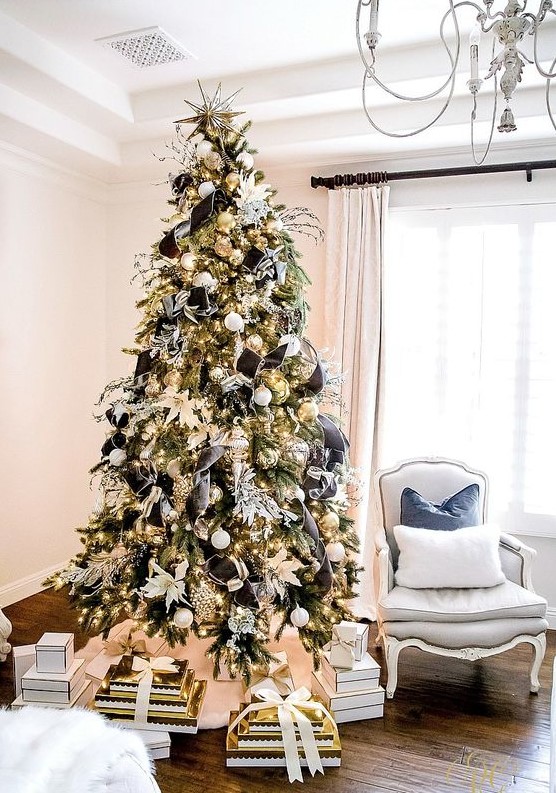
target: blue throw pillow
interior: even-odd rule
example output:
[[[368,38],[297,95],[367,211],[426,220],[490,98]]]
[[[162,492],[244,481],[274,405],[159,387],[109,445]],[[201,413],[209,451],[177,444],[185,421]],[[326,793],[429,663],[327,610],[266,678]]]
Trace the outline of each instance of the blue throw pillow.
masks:
[[[435,504],[425,499],[412,488],[406,487],[401,493],[401,524],[409,527],[451,531],[462,528],[479,525],[481,521],[479,510],[479,484],[471,484],[439,504]]]

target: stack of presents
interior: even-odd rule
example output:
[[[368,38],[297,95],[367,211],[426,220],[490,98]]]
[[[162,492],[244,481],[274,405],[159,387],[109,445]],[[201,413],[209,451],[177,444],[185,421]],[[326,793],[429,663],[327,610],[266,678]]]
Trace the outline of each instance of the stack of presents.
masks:
[[[263,669],[254,669],[249,685],[244,687],[244,701],[230,715],[226,744],[226,764],[230,767],[286,767],[290,781],[301,780],[304,766],[313,774],[329,766],[340,766],[341,746],[337,725],[345,722],[377,718],[383,715],[384,691],[379,684],[380,667],[367,651],[368,625],[342,621],[334,627],[332,640],[323,653],[321,670],[312,674],[311,690],[295,685],[285,652],[276,653],[272,662]],[[31,705],[64,708],[88,705],[110,719],[138,731],[155,759],[170,757],[170,732],[197,733],[208,681],[198,679],[186,660],[177,660],[164,654],[166,646],[162,639],[150,638],[120,626],[112,631],[99,654],[91,661],[74,657],[73,635],[66,633],[45,633],[37,644],[14,648],[15,708]]]

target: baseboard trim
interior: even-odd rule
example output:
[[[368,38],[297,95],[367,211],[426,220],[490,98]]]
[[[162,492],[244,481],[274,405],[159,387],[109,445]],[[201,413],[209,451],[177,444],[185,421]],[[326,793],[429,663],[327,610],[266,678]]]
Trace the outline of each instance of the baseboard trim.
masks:
[[[546,618],[549,624],[549,628],[552,630],[556,630],[556,608],[547,607],[547,611]]]
[[[64,568],[67,564],[67,560],[39,571],[0,587],[0,608],[5,607],[38,593],[46,588],[43,585],[43,581],[56,571]]]

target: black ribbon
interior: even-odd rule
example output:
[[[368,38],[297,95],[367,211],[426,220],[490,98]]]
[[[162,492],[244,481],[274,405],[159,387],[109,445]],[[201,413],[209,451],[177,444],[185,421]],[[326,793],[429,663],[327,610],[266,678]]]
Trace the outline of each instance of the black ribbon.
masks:
[[[208,295],[207,288],[203,286],[197,286],[188,291],[184,289],[180,292],[165,296],[162,300],[163,307],[167,318],[172,324],[177,325],[177,321],[179,317],[186,317],[196,323],[198,323],[198,318],[205,318],[210,316],[217,311],[217,306],[211,303]],[[159,321],[160,328],[169,323],[163,317]]]
[[[310,499],[317,500],[323,500],[333,498],[337,491],[337,483],[333,474],[320,468],[312,466],[308,468],[303,485],[303,489]]]
[[[101,453],[103,457],[107,457],[110,453],[116,449],[122,449],[125,445],[127,440],[125,434],[121,432],[116,432],[105,441],[101,448]]]
[[[105,412],[106,417],[111,424],[116,428],[120,429],[124,428],[128,425],[130,416],[129,412],[122,403],[116,403]]]
[[[288,343],[277,347],[263,357],[254,351],[248,348],[244,348],[236,363],[236,370],[247,377],[254,379],[259,372],[266,369],[276,369],[280,367],[284,360],[288,347]]]
[[[187,514],[191,524],[194,526],[199,517],[204,513],[209,504],[210,476],[210,468],[226,453],[226,447],[219,445],[215,445],[202,450],[197,461],[192,483],[193,487],[188,497],[186,505]]]
[[[330,419],[326,416],[319,414],[318,419],[323,429],[326,464],[325,467],[328,471],[332,470],[336,464],[344,464],[346,456],[349,449],[349,443],[346,437],[339,427]]]
[[[317,525],[314,519],[304,503],[300,501],[303,517],[303,529],[314,542],[315,546],[314,555],[320,566],[314,577],[314,581],[325,593],[331,589],[333,581],[333,574],[331,564],[326,552],[324,544],[320,537]]]
[[[144,463],[136,463],[128,468],[124,474],[124,478],[130,488],[141,500],[146,500],[155,486],[161,489],[160,497],[152,506],[146,519],[149,524],[160,528],[164,526],[169,512],[174,508],[165,490],[171,489],[172,481],[168,475],[158,473],[155,465],[151,461]]]
[[[181,253],[178,241],[186,238],[192,234],[206,222],[218,210],[220,206],[226,205],[226,197],[223,190],[217,189],[195,206],[192,210],[190,219],[180,222],[164,235],[158,246],[160,255],[166,258],[171,259],[179,257]]]
[[[211,580],[221,586],[225,586],[229,591],[234,593],[234,600],[236,604],[246,608],[258,610],[259,602],[252,585],[248,578],[249,573],[244,563],[234,557],[214,555],[205,562],[203,569]]]
[[[169,179],[172,195],[177,198],[181,197],[187,188],[192,185],[194,181],[192,176],[189,173],[181,172],[176,175],[169,174]]]
[[[153,367],[153,358],[151,354],[151,350],[144,350],[138,356],[134,376],[134,384],[136,388],[144,387],[147,383],[149,375]]]
[[[312,393],[317,394],[321,392],[326,384],[327,380],[326,372],[324,367],[317,352],[311,343],[306,339],[302,339],[300,352],[310,363],[314,364],[314,368],[312,374],[306,382],[306,386]]]
[[[285,281],[286,263],[278,259],[279,254],[283,249],[283,245],[275,249],[266,248],[263,252],[258,247],[253,247],[249,250],[244,259],[242,264],[245,269],[254,275],[256,288],[262,288],[269,280],[275,280],[282,285]]]

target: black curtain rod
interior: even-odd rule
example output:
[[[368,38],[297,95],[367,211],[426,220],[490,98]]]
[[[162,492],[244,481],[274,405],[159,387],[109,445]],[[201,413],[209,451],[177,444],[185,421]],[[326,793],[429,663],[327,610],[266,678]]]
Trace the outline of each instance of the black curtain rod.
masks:
[[[489,173],[498,173],[520,171],[526,172],[528,182],[532,182],[532,171],[537,170],[552,169],[556,168],[556,160],[545,160],[541,161],[529,161],[513,163],[449,168],[429,169],[389,173],[385,171],[337,175],[329,177],[311,177],[311,188],[325,187],[330,190],[338,187],[355,185],[360,186],[368,184],[379,184],[404,180],[470,175]]]

